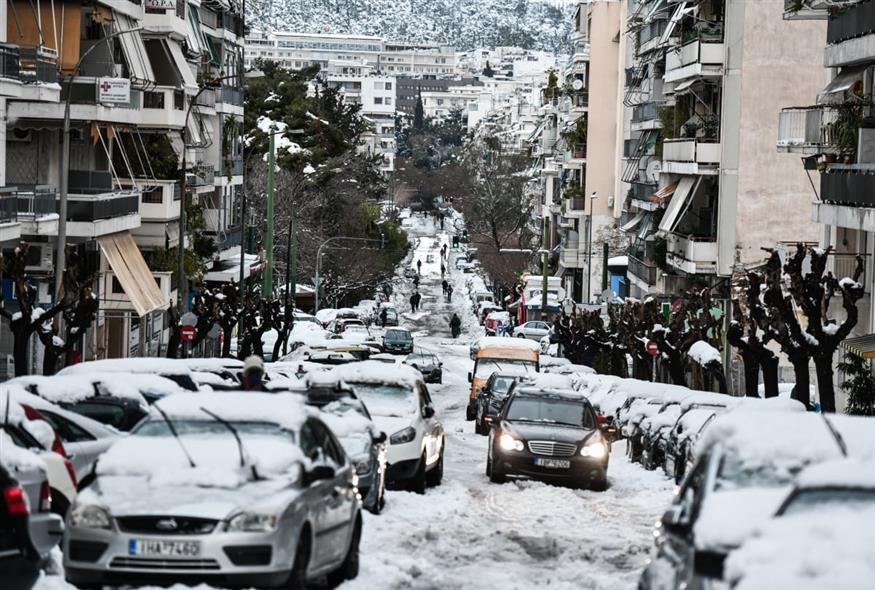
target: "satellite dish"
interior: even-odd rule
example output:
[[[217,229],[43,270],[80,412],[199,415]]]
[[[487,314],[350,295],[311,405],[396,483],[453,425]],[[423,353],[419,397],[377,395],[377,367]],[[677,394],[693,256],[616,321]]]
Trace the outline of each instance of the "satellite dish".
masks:
[[[574,79],[572,83],[572,87],[574,90],[578,90],[578,91],[582,89],[584,85],[583,81],[580,79]]]
[[[653,159],[647,164],[645,175],[648,180],[655,183],[658,182],[661,169],[661,161],[657,159]]]

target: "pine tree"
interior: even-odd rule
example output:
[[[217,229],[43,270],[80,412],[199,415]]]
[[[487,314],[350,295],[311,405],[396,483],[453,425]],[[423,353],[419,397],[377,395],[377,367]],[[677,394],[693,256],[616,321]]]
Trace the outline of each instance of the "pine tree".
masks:
[[[490,77],[490,78],[494,76],[494,70],[492,69],[490,64],[488,60],[487,59],[486,65],[482,73],[482,75],[486,77]]]
[[[420,90],[418,94],[414,112],[413,128],[417,130],[423,129],[424,125],[424,109]]]
[[[848,353],[843,361],[838,364],[838,369],[845,376],[845,380],[840,387],[847,393],[848,397],[845,413],[853,415],[875,416],[875,378],[872,374],[869,362],[855,355]]]

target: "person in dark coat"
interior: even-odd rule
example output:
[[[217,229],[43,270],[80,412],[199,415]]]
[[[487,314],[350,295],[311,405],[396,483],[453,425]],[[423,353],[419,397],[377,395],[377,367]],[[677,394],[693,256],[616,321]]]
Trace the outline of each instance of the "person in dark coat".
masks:
[[[460,319],[456,313],[454,313],[450,321],[451,332],[454,339],[458,337],[460,333],[461,323]]]
[[[386,308],[382,308],[379,315],[381,326],[381,327],[385,327],[386,326],[387,316],[387,312]]]
[[[416,294],[415,292],[410,296],[409,300],[412,312],[416,312],[417,310],[417,303]]]
[[[421,260],[417,260],[416,265],[417,263],[417,272],[421,274],[421,268],[422,262]]]
[[[443,280],[442,283],[442,290],[444,295],[446,295],[448,288],[448,282],[445,280]]]
[[[453,290],[453,286],[450,284],[448,284],[447,291],[447,301],[450,302],[452,297]]]

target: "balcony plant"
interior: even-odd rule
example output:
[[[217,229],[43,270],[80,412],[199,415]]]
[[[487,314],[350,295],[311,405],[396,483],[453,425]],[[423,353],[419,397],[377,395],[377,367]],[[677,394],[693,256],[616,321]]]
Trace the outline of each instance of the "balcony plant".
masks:
[[[863,118],[863,109],[864,105],[860,103],[846,103],[838,106],[836,120],[830,124],[832,137],[835,145],[839,153],[846,158],[850,157],[852,162],[856,152],[859,131]]]

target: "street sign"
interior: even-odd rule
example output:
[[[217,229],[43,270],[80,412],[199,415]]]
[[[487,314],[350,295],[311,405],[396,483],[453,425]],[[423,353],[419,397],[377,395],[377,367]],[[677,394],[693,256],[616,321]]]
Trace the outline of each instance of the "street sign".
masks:
[[[656,342],[652,340],[648,340],[646,347],[646,351],[649,355],[654,356],[658,355],[659,351],[658,346]]]
[[[188,326],[184,325],[180,327],[180,339],[185,342],[190,342],[194,340],[197,334],[197,329],[193,326]]]
[[[222,329],[218,323],[214,323],[207,335],[207,338],[214,340],[220,338],[223,334]]]
[[[144,7],[148,9],[163,10],[175,10],[176,6],[175,0],[145,0]]]
[[[97,80],[98,98],[98,103],[126,104],[130,102],[130,80],[125,78],[114,78],[102,77]]]

